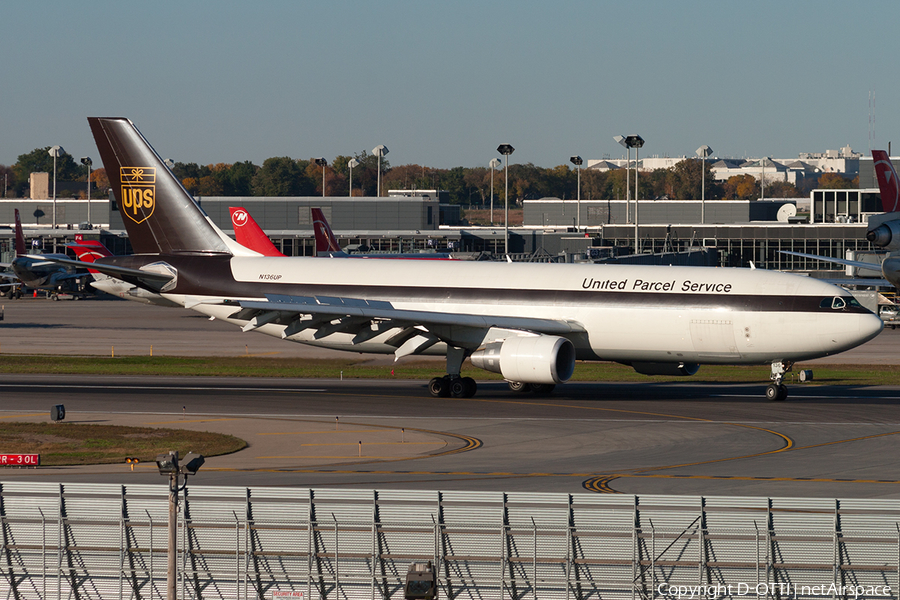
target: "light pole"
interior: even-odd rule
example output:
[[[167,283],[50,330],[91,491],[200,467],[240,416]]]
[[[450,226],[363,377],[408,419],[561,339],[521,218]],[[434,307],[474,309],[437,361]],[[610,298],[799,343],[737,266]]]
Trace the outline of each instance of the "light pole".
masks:
[[[577,176],[577,207],[576,230],[580,233],[580,169],[583,162],[582,157],[576,155],[571,157],[570,156],[570,161],[576,166]]]
[[[706,158],[713,152],[709,145],[703,145],[696,150],[696,154],[701,158],[701,224],[705,224],[705,166]]]
[[[51,147],[48,151],[53,158],[54,171],[53,176],[53,209],[52,228],[55,230],[57,226],[56,213],[56,186],[57,164],[57,158],[61,155],[66,153],[61,146],[56,145]]]
[[[639,150],[644,144],[643,138],[639,135],[630,135],[625,138],[625,142],[629,148],[635,148],[636,155],[635,162],[635,208],[634,213],[635,235],[635,254],[639,254],[639,196],[638,173],[640,164],[639,161]]]
[[[497,149],[498,152],[505,157],[505,212],[504,235],[504,252],[507,258],[509,253],[508,240],[508,160],[508,156],[514,152],[514,147],[509,144],[501,144]]]
[[[91,224],[91,194],[90,179],[91,175],[92,159],[89,157],[82,157],[80,160],[81,163],[87,167],[87,220],[88,224]]]
[[[378,158],[377,190],[376,196],[380,198],[381,192],[381,160],[383,156],[388,154],[389,152],[388,148],[384,145],[380,145],[373,149],[373,152]]]
[[[493,158],[489,163],[490,168],[491,172],[491,185],[490,208],[490,220],[492,227],[494,223],[493,207],[494,189],[494,173],[495,169],[501,165],[501,161],[497,158]]]
[[[196,474],[205,461],[203,455],[189,452],[179,464],[178,451],[171,451],[167,454],[157,455],[156,461],[160,475],[169,476],[169,503],[167,536],[168,540],[167,563],[167,600],[177,600],[177,525],[178,493],[186,488],[188,476]],[[179,488],[180,476],[184,476],[184,485]]]
[[[626,137],[619,135],[617,135],[612,139],[624,147],[626,147],[626,219],[626,223],[630,221],[630,147],[626,142]]]
[[[765,181],[764,177],[765,173],[765,165],[767,157],[763,157],[761,161],[761,178],[760,176],[761,192],[760,201],[764,200],[764,193]]]
[[[353,168],[354,168],[360,164],[357,159],[353,158],[348,161],[349,175],[349,192],[348,196],[352,198],[352,172]]]
[[[325,195],[325,181],[327,160],[324,157],[314,158],[314,163],[321,167],[322,171],[322,196],[324,199]]]

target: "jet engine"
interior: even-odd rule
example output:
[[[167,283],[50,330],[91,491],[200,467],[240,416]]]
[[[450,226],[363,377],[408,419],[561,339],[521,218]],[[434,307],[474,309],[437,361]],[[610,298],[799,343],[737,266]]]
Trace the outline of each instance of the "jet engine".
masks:
[[[874,245],[880,248],[884,248],[890,250],[900,250],[900,220],[890,220],[870,230],[866,234],[866,239]]]
[[[575,350],[572,342],[563,337],[544,335],[523,335],[510,336],[504,340],[489,343],[471,355],[471,361],[474,366],[489,371],[502,374],[506,380],[534,384],[557,384],[566,382],[574,372],[575,360]]]
[[[649,375],[684,376],[692,376],[698,372],[700,365],[695,363],[674,362],[668,363],[664,362],[660,363],[644,362],[632,362],[631,365],[634,370],[640,374]]]

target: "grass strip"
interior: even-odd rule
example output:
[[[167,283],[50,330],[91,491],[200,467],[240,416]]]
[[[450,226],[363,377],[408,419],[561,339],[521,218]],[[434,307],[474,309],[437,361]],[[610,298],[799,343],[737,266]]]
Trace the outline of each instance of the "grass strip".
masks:
[[[19,355],[3,354],[0,360],[0,373],[19,374],[141,375],[154,376],[263,377],[288,378],[429,379],[444,372],[443,362],[435,361],[403,361],[390,365],[369,365],[369,359],[306,359],[242,356],[222,357],[124,356],[120,357],[45,355]],[[694,377],[647,376],[636,373],[629,366],[604,362],[578,362],[572,381],[623,382],[676,381],[742,383],[762,383],[768,381],[769,366],[734,366],[704,365]],[[802,368],[814,369],[814,384],[851,385],[893,385],[897,384],[896,367],[888,365],[798,365],[786,378],[786,383],[796,378]],[[500,375],[474,368],[466,361],[462,374],[481,380],[501,380]]]
[[[41,454],[41,466],[89,465],[123,463],[126,457],[137,457],[142,462],[154,462],[157,456],[176,449],[181,457],[192,451],[208,457],[232,453],[247,447],[246,441],[230,435],[177,429],[99,425],[94,424],[4,422],[0,426],[0,449],[19,454]]]

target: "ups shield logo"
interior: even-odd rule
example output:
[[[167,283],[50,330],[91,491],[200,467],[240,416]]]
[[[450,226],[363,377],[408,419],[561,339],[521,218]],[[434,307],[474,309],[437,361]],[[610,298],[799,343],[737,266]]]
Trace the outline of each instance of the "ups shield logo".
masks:
[[[120,167],[121,193],[121,212],[138,224],[142,223],[152,215],[155,207],[155,168],[149,167]]]

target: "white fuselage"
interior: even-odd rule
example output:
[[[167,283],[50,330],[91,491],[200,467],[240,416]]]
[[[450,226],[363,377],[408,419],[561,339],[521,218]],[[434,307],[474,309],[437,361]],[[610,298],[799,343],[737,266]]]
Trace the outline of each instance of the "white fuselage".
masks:
[[[259,284],[259,294],[232,299],[257,299],[268,293],[387,301],[396,309],[470,315],[550,319],[573,324],[574,333],[565,336],[573,342],[579,359],[737,364],[809,359],[839,353],[873,338],[882,328],[881,320],[871,312],[850,306],[853,296],[839,287],[810,278],[756,269],[612,265],[548,265],[544,264],[437,261],[358,261],[316,258],[233,257],[230,265],[235,282]],[[357,352],[393,353],[397,347],[384,343],[393,335],[390,330],[354,346],[352,333],[335,333],[316,340],[312,328],[289,337],[292,341]],[[237,308],[213,303],[222,299],[163,295],[202,313],[240,325],[247,322],[231,319]],[[280,338],[286,325],[267,323],[256,330]],[[428,353],[443,353],[446,348],[438,343]]]

